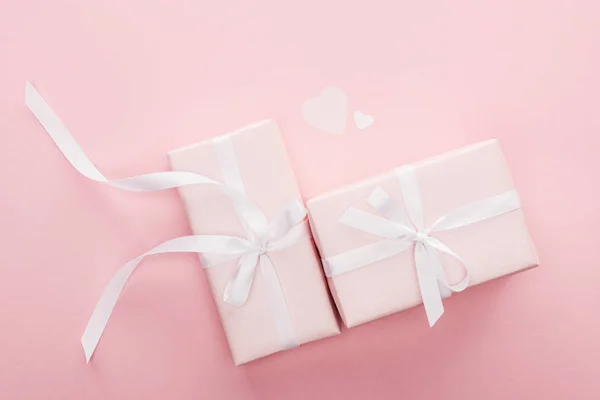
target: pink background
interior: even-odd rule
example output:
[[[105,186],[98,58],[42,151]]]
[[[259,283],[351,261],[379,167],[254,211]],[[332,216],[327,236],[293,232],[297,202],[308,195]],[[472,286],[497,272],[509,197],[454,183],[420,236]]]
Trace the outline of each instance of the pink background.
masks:
[[[597,0],[445,1],[216,1],[66,1],[0,0],[0,224],[1,228],[0,295],[0,399],[365,399],[445,399],[600,398],[600,344],[599,280],[600,165],[600,4]],[[486,138],[499,137],[524,205],[529,226],[541,260],[541,268],[474,288],[446,301],[446,316],[431,330],[420,307],[239,368],[234,368],[207,283],[194,255],[158,256],[148,261],[133,278],[117,307],[92,363],[86,366],[78,340],[101,290],[118,266],[160,241],[190,232],[176,191],[145,195],[126,193],[85,180],[69,166],[23,104],[24,79],[32,79],[102,171],[113,178],[168,168],[167,151],[270,116],[279,122],[303,193],[306,198],[402,164]],[[313,130],[301,120],[301,102],[332,83],[348,93],[350,109],[374,114],[374,126],[358,132],[350,122],[345,135],[333,136]]]

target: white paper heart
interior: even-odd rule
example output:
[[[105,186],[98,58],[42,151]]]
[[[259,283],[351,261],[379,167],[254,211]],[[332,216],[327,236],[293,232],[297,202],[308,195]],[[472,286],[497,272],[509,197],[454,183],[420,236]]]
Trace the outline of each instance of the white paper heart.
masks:
[[[360,111],[355,111],[354,114],[354,119],[356,127],[360,130],[364,129],[372,125],[374,121],[374,119],[372,115],[366,114]]]
[[[302,109],[302,114],[305,121],[312,126],[324,132],[334,134],[341,134],[345,132],[348,109],[348,103],[346,95],[341,88],[333,86],[328,86],[322,90],[317,97],[311,98],[304,102]]]

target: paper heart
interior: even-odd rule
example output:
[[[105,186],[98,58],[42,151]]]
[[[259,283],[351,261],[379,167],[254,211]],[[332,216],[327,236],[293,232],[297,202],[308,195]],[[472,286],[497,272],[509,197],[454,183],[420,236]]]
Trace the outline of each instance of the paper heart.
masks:
[[[304,102],[302,109],[302,114],[305,121],[312,126],[324,132],[334,134],[341,134],[345,132],[348,109],[348,103],[346,95],[341,88],[333,86],[328,86],[323,89],[317,97],[311,98]]]
[[[366,114],[360,111],[356,111],[355,113],[354,111],[354,119],[356,127],[360,130],[364,129],[368,127],[373,124],[374,120],[373,116],[368,114]]]

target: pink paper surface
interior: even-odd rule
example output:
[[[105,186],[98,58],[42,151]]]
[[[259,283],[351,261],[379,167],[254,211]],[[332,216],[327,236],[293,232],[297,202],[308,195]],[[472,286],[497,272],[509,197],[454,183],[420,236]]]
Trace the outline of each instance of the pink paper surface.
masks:
[[[490,140],[459,149],[413,164],[423,207],[424,227],[430,227],[440,217],[461,207],[515,189],[497,139]],[[395,256],[344,274],[328,278],[329,285],[345,325],[351,327],[409,308],[422,303],[414,262],[413,248]],[[431,235],[440,240],[463,259],[470,274],[470,287],[499,277],[537,266],[538,258],[527,229],[522,209],[515,211],[464,227],[442,232],[436,232]],[[382,239],[339,223],[339,218],[351,207],[376,214],[366,201],[375,188],[381,187],[398,202],[403,203],[397,176],[392,171],[310,199],[307,203],[314,235],[323,258],[330,258]],[[440,252],[439,256],[445,268],[450,283],[457,282],[465,275],[460,262]]]
[[[291,201],[301,198],[277,125],[273,120],[266,120],[240,129],[227,135],[232,144],[247,195],[265,214],[270,221],[277,217]],[[311,241],[304,241],[284,250],[269,253],[283,290],[296,335],[300,344],[338,334],[339,328],[330,300],[318,255]],[[235,362],[238,365],[283,350],[268,303],[267,290],[261,273],[257,270],[249,297],[242,307],[231,306],[222,300],[225,287],[234,272],[237,259],[205,269]],[[196,185],[179,189],[190,221],[192,232],[197,234],[247,237],[229,200],[216,186]],[[211,140],[173,151],[169,155],[173,169],[198,173],[217,181],[224,182],[213,144]]]
[[[2,243],[0,277],[0,399],[25,400],[221,399],[225,400],[408,399],[420,400],[593,399],[600,398],[600,328],[599,297],[600,189],[598,183],[600,136],[600,3],[596,0],[440,1],[242,0],[127,0],[0,0],[0,228]],[[169,169],[167,152],[268,117],[277,121],[304,199],[446,151],[491,138],[500,139],[541,265],[537,269],[474,287],[445,301],[446,314],[431,330],[420,307],[345,331],[341,334],[235,368],[205,274],[195,255],[165,255],[144,259],[120,299],[91,364],[86,365],[79,339],[104,286],[121,265],[162,241],[191,232],[177,191],[149,194],[127,193],[86,180],[71,168],[24,105],[24,79],[34,82],[101,171],[113,178]],[[301,104],[328,85],[339,85],[348,95],[349,111],[346,134],[333,136],[314,130],[301,119]],[[357,109],[374,116],[373,126],[359,132],[350,116]]]

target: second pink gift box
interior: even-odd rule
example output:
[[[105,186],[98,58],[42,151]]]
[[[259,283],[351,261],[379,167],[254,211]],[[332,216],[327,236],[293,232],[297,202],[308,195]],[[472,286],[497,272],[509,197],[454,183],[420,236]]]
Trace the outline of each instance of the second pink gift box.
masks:
[[[430,325],[434,324],[444,311],[442,299],[467,287],[530,268],[538,265],[538,258],[527,229],[520,203],[498,142],[490,140],[407,166],[309,200],[308,207],[313,233],[322,257],[331,292],[346,326],[352,327],[424,303]]]

